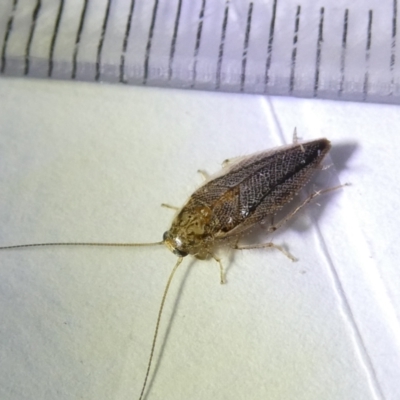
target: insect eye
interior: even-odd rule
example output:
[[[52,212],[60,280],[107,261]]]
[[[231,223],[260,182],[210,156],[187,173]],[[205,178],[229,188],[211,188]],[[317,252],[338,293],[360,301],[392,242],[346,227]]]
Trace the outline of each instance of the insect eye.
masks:
[[[163,237],[163,241],[166,241],[168,237],[169,233],[169,231],[165,231],[167,232],[164,232]]]
[[[180,257],[185,257],[189,254],[187,252],[181,251],[177,249],[175,249],[174,248],[173,253],[176,255]]]

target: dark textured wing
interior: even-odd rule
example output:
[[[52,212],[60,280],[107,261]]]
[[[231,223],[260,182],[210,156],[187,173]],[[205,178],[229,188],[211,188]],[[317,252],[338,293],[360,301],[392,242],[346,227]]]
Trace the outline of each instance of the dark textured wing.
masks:
[[[255,154],[244,158],[227,169],[226,173],[211,180],[197,190],[191,197],[186,207],[191,208],[202,204],[208,206],[212,212],[207,229],[208,234],[221,238],[240,232],[263,220],[267,217],[275,214],[297,194],[310,178],[330,148],[330,142],[326,139],[319,139],[314,141],[286,146]]]

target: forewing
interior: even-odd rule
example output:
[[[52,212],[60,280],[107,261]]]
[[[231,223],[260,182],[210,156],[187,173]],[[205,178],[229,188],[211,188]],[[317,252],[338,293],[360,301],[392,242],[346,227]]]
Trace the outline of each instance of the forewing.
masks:
[[[208,226],[208,234],[212,235],[217,239],[222,239],[232,235],[238,234],[267,218],[274,215],[297,194],[307,182],[330,148],[330,142],[326,139],[320,139],[314,141],[282,147],[247,157],[227,169],[226,173],[208,182],[193,194],[188,204],[203,204],[209,207],[213,213]]]

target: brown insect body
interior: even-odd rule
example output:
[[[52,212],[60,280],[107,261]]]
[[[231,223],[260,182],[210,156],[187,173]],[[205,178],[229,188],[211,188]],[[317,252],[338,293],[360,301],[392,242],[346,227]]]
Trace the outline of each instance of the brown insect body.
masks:
[[[218,245],[239,238],[241,234],[248,230],[256,224],[274,216],[279,211],[300,191],[309,180],[331,147],[330,142],[325,138],[303,143],[296,143],[242,157],[237,161],[225,168],[222,173],[208,181],[193,193],[186,204],[178,213],[172,223],[170,230],[164,234],[164,242],[169,249],[179,256],[194,255],[200,258],[210,255],[213,248]]]
[[[0,247],[0,250],[44,246],[150,246],[164,244],[179,257],[168,279],[160,306],[147,368],[139,400],[143,399],[152,362],[162,314],[167,294],[175,272],[186,255],[190,254],[200,258],[212,257],[219,263],[221,284],[224,280],[223,267],[221,262],[211,251],[220,244],[230,244],[232,248],[241,249],[275,247],[293,260],[295,259],[278,245],[267,243],[251,246],[238,246],[237,243],[241,236],[257,224],[267,221],[272,222],[274,216],[303,188],[320,165],[331,146],[327,139],[323,138],[303,143],[295,143],[247,156],[241,157],[231,162],[217,175],[207,181],[193,193],[187,202],[175,217],[169,230],[164,233],[163,241],[154,243],[69,243],[38,243],[4,246]],[[269,229],[274,230],[281,226],[316,196],[341,187],[340,186],[319,191],[311,195],[299,206],[276,224],[272,223]]]

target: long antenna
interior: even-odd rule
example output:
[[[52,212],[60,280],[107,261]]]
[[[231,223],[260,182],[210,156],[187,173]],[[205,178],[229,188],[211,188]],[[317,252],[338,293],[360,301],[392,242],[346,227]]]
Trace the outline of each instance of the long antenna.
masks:
[[[26,244],[6,246],[0,246],[0,250],[12,249],[32,247],[49,246],[97,246],[120,247],[130,247],[151,246],[164,244],[163,240],[161,242],[147,243],[112,243],[90,242],[66,242],[44,243],[38,243]]]
[[[151,246],[164,244],[164,240],[160,242],[148,243],[114,243],[92,242],[65,242],[43,243],[35,243],[15,245],[5,246],[0,246],[0,250],[15,249],[32,247],[55,246],[103,246],[114,247],[128,247]],[[146,387],[151,367],[160,324],[164,306],[171,282],[176,271],[184,258],[179,256],[178,260],[169,276],[163,295],[159,310],[153,339],[149,358],[146,372],[139,400],[142,400]]]
[[[184,257],[179,257],[177,262],[174,267],[169,277],[165,288],[160,306],[157,320],[154,335],[151,349],[148,364],[146,373],[141,392],[139,400],[142,400],[145,390],[152,362],[155,347],[159,329],[162,314],[165,302],[170,285],[174,275],[177,269],[181,263]]]

